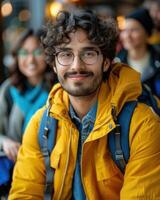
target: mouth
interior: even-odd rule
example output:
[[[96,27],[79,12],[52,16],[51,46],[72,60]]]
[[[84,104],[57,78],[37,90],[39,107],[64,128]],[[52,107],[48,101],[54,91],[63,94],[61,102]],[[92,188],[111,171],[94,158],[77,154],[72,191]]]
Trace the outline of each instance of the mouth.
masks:
[[[85,73],[87,72],[83,73],[85,72],[81,73],[69,73],[65,74],[65,78],[68,78],[74,80],[79,80],[77,81],[83,80],[89,77],[92,77],[93,75],[93,73],[89,72]]]
[[[36,68],[36,65],[34,64],[29,64],[28,67],[29,70],[32,70]]]

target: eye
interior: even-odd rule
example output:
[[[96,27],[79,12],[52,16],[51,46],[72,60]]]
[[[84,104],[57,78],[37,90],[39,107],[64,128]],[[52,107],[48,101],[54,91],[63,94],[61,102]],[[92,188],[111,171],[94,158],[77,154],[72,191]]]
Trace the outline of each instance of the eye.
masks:
[[[86,51],[83,53],[84,57],[90,58],[96,56],[97,54],[97,52],[92,50],[87,50],[89,51]]]
[[[41,56],[43,53],[43,49],[39,48],[38,48],[34,50],[33,53],[34,56]]]
[[[28,51],[24,49],[20,49],[18,52],[18,56],[23,56],[21,57],[26,56],[28,55]]]
[[[59,57],[63,59],[71,58],[73,56],[72,53],[73,52],[69,52],[63,51],[65,52],[60,52],[58,53],[58,57]]]

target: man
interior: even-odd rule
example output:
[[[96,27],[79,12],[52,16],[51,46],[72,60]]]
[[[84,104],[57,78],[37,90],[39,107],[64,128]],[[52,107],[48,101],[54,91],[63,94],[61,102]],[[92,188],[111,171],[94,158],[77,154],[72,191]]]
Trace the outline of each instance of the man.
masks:
[[[54,23],[50,23],[46,28],[46,35],[43,39],[43,43],[47,58],[47,62],[52,66],[58,77],[60,83],[53,87],[49,97],[48,104],[50,104],[50,115],[58,120],[57,134],[56,143],[50,157],[50,164],[54,170],[54,188],[53,199],[58,200],[80,199],[99,200],[115,200],[152,199],[157,200],[160,196],[160,144],[159,146],[160,136],[159,132],[160,126],[159,117],[145,104],[139,103],[134,112],[130,126],[129,138],[130,148],[130,158],[126,167],[124,176],[113,161],[109,152],[107,140],[108,136],[115,127],[115,123],[114,119],[119,113],[126,102],[136,100],[141,92],[141,87],[139,74],[133,70],[122,64],[112,64],[112,60],[115,55],[115,51],[118,34],[115,24],[110,20],[104,22],[99,19],[92,13],[88,11],[76,11],[75,13],[61,12],[57,17]],[[10,193],[9,199],[43,199],[45,184],[45,165],[38,141],[38,131],[42,115],[45,108],[41,108],[32,119],[25,133],[22,146],[20,149],[18,158],[14,173],[12,187]]]

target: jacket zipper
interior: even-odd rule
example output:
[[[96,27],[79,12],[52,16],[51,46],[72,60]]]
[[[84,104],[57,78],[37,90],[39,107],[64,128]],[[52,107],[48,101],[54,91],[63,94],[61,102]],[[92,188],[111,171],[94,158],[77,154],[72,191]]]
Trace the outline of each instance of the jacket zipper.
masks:
[[[71,130],[70,128],[69,142],[67,152],[67,159],[65,168],[63,177],[62,182],[62,183],[59,194],[57,200],[60,200],[61,198],[62,193],[63,189],[66,176],[69,163],[69,159],[70,155],[69,157],[70,153],[71,139]]]
[[[82,160],[83,152],[83,148],[84,144],[88,143],[87,142],[82,145],[81,159],[81,163],[80,161],[81,165],[80,168],[81,166],[81,177],[82,183],[86,197],[86,200],[90,199],[89,198],[87,195],[86,187],[85,186],[82,175]],[[114,111],[115,112],[115,106],[113,109],[113,113]],[[114,117],[115,117],[115,116],[114,115]],[[114,114],[115,114],[115,113],[114,113]]]

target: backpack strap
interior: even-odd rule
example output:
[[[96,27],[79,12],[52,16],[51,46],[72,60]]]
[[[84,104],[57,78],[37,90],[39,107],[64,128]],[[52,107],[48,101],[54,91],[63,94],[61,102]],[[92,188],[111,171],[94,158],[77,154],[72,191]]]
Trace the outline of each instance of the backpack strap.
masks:
[[[123,107],[117,118],[116,123],[116,127],[108,136],[108,140],[109,150],[110,150],[113,161],[115,162],[117,166],[121,171],[123,173],[124,173],[126,164],[127,164],[130,155],[129,138],[130,123],[131,121],[132,115],[136,106],[137,106],[137,101],[130,101],[132,102],[127,102]]]
[[[145,84],[143,84],[143,88],[142,93],[138,98],[138,101],[142,103],[144,103],[153,108],[153,109],[160,117],[160,108],[158,107],[158,103],[154,95],[153,95],[151,90],[149,86]]]
[[[55,118],[49,116],[50,108],[49,106],[44,112],[42,118],[40,125],[38,137],[39,137],[39,140],[40,148],[44,158],[46,169],[46,185],[44,199],[46,200],[50,200],[52,199],[53,189],[53,183],[54,173],[54,169],[50,167],[50,155],[55,144],[56,137],[57,121]]]

